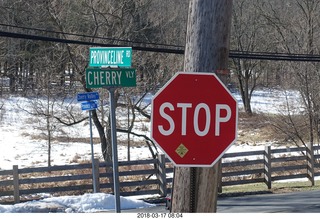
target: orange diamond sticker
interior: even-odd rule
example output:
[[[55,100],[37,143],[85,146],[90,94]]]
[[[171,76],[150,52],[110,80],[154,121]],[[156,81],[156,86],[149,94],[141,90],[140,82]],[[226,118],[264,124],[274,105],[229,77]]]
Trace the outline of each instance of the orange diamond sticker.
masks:
[[[178,155],[182,158],[186,155],[189,150],[182,144],[181,143],[175,151]]]

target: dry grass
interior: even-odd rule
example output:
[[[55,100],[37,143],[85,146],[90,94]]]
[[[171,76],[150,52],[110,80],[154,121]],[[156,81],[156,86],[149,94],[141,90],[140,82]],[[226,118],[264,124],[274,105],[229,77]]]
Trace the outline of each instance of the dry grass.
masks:
[[[262,116],[257,114],[253,114],[252,116],[248,116],[247,114],[243,113],[239,113],[238,128],[238,136],[237,140],[239,144],[245,144],[256,145],[257,143],[274,141],[278,141],[279,139],[279,133],[275,131],[274,127],[273,126],[270,122],[270,118],[266,116]]]
[[[287,134],[279,130],[279,127],[284,130],[288,130],[293,131],[293,126],[287,125],[284,121],[285,117],[276,115],[268,114],[254,114],[250,116],[243,112],[239,113],[238,128],[238,133],[237,144],[247,144],[252,146],[259,145],[272,142],[273,146],[291,146],[295,144],[289,139]],[[303,118],[298,116],[293,119],[299,124],[303,124]],[[306,136],[307,133],[304,133],[301,131],[302,136]]]
[[[90,138],[86,137],[77,137],[59,136],[53,136],[51,140],[55,142],[68,143],[84,143],[89,144],[90,142]],[[34,140],[47,140],[47,136],[45,135],[31,135],[25,132],[21,134],[26,137],[27,136]],[[93,142],[94,144],[98,144],[100,143],[100,139],[96,137],[97,138],[93,138]]]

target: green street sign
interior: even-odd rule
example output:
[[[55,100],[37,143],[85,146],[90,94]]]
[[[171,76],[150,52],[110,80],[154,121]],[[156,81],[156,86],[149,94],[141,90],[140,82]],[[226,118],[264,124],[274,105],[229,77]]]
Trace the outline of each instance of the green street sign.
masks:
[[[87,68],[86,71],[86,86],[87,88],[118,87],[135,87],[136,85],[136,69],[130,68],[119,68],[111,69],[91,68]]]
[[[89,66],[92,67],[131,67],[132,53],[132,48],[130,47],[91,47],[89,53],[90,51],[89,58]]]

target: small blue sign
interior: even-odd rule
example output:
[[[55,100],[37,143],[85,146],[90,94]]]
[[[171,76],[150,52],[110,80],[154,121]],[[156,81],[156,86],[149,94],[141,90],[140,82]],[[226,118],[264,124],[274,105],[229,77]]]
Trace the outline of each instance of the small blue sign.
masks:
[[[98,108],[98,103],[95,101],[89,101],[85,102],[82,102],[81,105],[81,109],[84,111],[89,110],[93,110]]]
[[[97,92],[88,92],[84,93],[78,93],[77,96],[77,101],[80,102],[89,101],[98,100],[99,98],[99,93]]]

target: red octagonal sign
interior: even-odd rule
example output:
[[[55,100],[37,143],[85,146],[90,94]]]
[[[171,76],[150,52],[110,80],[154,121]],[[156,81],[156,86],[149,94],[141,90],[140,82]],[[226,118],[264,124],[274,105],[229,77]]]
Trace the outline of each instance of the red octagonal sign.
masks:
[[[200,167],[213,166],[221,157],[228,148],[236,141],[238,112],[237,101],[214,73],[186,73],[178,72],[162,89],[157,92],[152,101],[151,130],[151,136],[156,143],[176,166]]]

